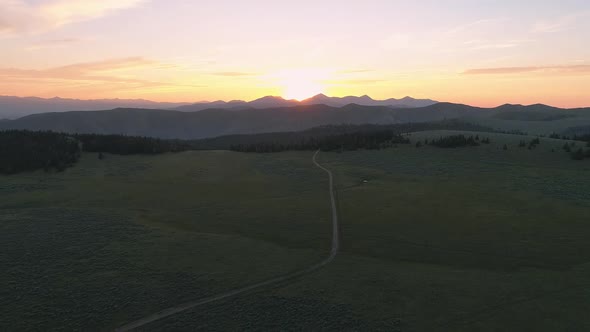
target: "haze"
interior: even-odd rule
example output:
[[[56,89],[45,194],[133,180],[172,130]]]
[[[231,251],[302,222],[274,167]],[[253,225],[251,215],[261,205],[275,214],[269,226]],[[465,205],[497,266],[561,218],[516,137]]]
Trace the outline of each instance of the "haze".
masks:
[[[0,0],[0,95],[81,98],[144,98],[158,101],[251,100],[264,95],[280,95],[287,98],[302,99],[318,93],[338,96],[367,94],[375,98],[411,96],[483,106],[494,106],[505,103],[543,103],[563,107],[590,106],[590,3],[586,1],[389,1],[249,1],[109,0],[100,2],[75,0]]]

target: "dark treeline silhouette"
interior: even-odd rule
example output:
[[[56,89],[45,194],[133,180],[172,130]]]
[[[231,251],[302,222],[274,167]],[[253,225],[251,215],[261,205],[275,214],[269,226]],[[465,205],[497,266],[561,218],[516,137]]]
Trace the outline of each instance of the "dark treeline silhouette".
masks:
[[[498,133],[514,135],[527,136],[528,136],[528,133],[520,130],[508,130],[510,131],[504,130],[494,130],[494,132]]]
[[[88,152],[95,152],[117,154],[123,155],[136,154],[156,154],[170,152],[178,152],[192,149],[190,141],[174,140],[168,140],[146,137],[115,135],[83,134],[79,134],[74,136],[82,143],[83,151]]]
[[[439,139],[435,139],[430,141],[430,145],[443,148],[451,148],[471,146],[479,146],[479,144],[473,136],[468,137],[464,135],[450,135],[452,136],[440,137]],[[489,139],[484,139],[487,143],[485,144],[489,144]]]
[[[0,173],[7,174],[43,169],[47,171],[54,170],[61,171],[77,162],[82,152],[99,152],[99,159],[103,158],[105,153],[128,155],[133,154],[153,154],[183,151],[193,149],[190,141],[168,140],[146,137],[138,137],[119,135],[99,135],[91,134],[75,135],[51,132],[16,130],[0,131]]]
[[[334,125],[317,127],[299,132],[282,132],[258,134],[231,135],[199,140],[192,143],[194,149],[205,150],[227,149],[246,152],[276,152],[288,150],[310,150],[319,148],[332,151],[337,150],[372,149],[387,147],[393,145],[406,143],[406,138],[401,136],[414,132],[436,130],[456,130],[486,132],[493,132],[492,128],[454,120],[448,120],[439,122],[423,123],[411,123],[384,125]]]
[[[590,143],[590,134],[584,134],[580,135],[574,134],[573,136],[561,135],[560,135],[556,133],[549,134],[549,138],[567,140],[582,141]]]
[[[230,150],[242,152],[255,152],[260,153],[277,152],[291,150],[315,150],[320,149],[324,151],[348,151],[362,149],[379,149],[391,146],[395,144],[409,144],[411,140],[390,130],[349,133],[307,138],[300,141],[286,144],[280,143],[267,142],[247,144],[238,144],[230,146]]]
[[[154,154],[192,150],[230,150],[248,152],[276,152],[288,150],[310,150],[321,149],[327,151],[338,151],[362,149],[377,149],[390,147],[399,144],[409,144],[412,132],[439,130],[451,130],[494,133],[498,132],[491,128],[455,120],[425,123],[409,123],[385,125],[333,125],[317,127],[299,132],[286,132],[234,135],[190,141],[186,140],[175,140],[119,135],[83,134],[73,134],[19,130],[0,131],[0,173],[9,174],[40,169],[60,171],[74,164],[78,159],[82,151],[98,153],[99,159],[103,159],[105,153],[128,155],[129,154]],[[490,139],[478,136],[453,135],[430,141],[426,140],[423,144],[444,147],[476,146],[480,144],[490,144]],[[563,147],[575,159],[590,158],[590,152],[567,143]],[[590,135],[574,136],[577,140],[590,142]],[[539,142],[538,138],[530,142],[529,148],[536,146]],[[524,147],[526,142],[522,140],[519,146]],[[422,142],[416,142],[417,147],[423,146]],[[551,138],[562,138],[552,134]]]
[[[573,136],[573,140],[583,141],[586,142],[590,143],[590,134],[587,134],[583,135],[575,135]]]
[[[590,158],[590,149],[586,150],[585,151],[583,147],[577,147],[575,142],[566,142],[563,147],[564,151],[570,154],[571,158],[575,160],[583,160],[587,158]],[[590,148],[590,142],[585,145]]]
[[[7,174],[11,174],[26,171],[32,171],[40,169],[47,171],[54,170],[61,171],[75,163],[80,158],[81,148],[78,140],[70,135],[60,133],[48,132],[39,132],[11,130],[9,131],[0,131],[0,173]]]
[[[528,149],[531,150],[535,148],[536,148],[536,146],[540,144],[540,139],[538,138],[536,138],[534,139],[529,142]]]

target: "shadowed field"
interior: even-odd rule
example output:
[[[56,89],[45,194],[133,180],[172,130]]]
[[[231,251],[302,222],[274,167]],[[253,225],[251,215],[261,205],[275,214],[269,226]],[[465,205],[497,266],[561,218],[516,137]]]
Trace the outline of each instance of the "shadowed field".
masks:
[[[93,155],[85,155],[80,164],[62,173],[49,175],[38,173],[2,177],[0,227],[2,266],[2,326],[17,329],[107,330],[181,302],[212,295],[304,267],[325,257],[330,249],[331,232],[330,213],[324,172],[312,165],[309,154],[284,155],[281,159],[270,159],[266,156],[237,154],[227,152],[176,153],[154,157],[127,157],[109,156],[101,162]]]
[[[479,133],[493,142],[488,145],[451,149],[405,146],[386,150],[320,154],[319,161],[334,173],[340,215],[342,252],[330,266],[292,284],[199,307],[145,326],[143,330],[366,330],[405,331],[582,331],[590,329],[590,241],[589,162],[571,160],[561,148],[564,141],[545,139],[534,149],[518,148],[518,142],[532,137]],[[325,175],[311,164],[311,153],[247,154],[224,152],[195,152],[149,157],[108,157],[100,162],[95,155],[85,155],[80,164],[60,174],[35,173],[1,178],[1,257],[9,269],[2,277],[2,325],[21,329],[107,330],[172,305],[214,294],[306,266],[327,255],[330,243],[330,216]],[[410,135],[413,142],[456,133],[450,132],[427,132]]]

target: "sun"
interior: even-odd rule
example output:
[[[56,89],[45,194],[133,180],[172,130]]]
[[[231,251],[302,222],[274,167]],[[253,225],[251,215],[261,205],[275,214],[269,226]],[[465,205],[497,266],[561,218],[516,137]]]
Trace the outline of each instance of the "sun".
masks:
[[[283,98],[288,99],[294,99],[299,101],[304,100],[311,97],[323,92],[323,86],[319,83],[308,80],[291,80],[293,81],[286,82],[284,87],[283,94]]]
[[[298,69],[296,70],[284,70],[277,74],[278,84],[282,90],[282,97],[289,100],[294,99],[300,101],[324,92],[325,88],[324,84],[321,82],[325,80],[325,73],[319,70],[309,69]]]

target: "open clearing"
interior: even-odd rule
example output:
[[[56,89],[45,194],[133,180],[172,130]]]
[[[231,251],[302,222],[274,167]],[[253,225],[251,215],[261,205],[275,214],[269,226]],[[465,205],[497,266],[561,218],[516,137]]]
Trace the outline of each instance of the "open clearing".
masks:
[[[280,330],[495,331],[590,331],[590,191],[590,163],[571,160],[561,149],[563,141],[543,139],[535,150],[516,147],[523,136],[479,134],[491,138],[493,144],[457,149],[405,146],[386,150],[320,154],[319,161],[334,173],[342,235],[341,255],[324,269],[287,286],[225,300],[175,315],[142,327],[146,330]],[[85,155],[81,163],[63,173],[48,175],[38,173],[0,177],[0,238],[2,265],[8,267],[1,280],[1,329],[108,330],[157,311],[303,268],[330,254],[331,226],[325,173],[310,162],[311,153],[247,154],[224,152],[191,152],[150,157],[108,157],[100,162],[95,155]],[[412,141],[452,134],[446,131],[411,134]]]

